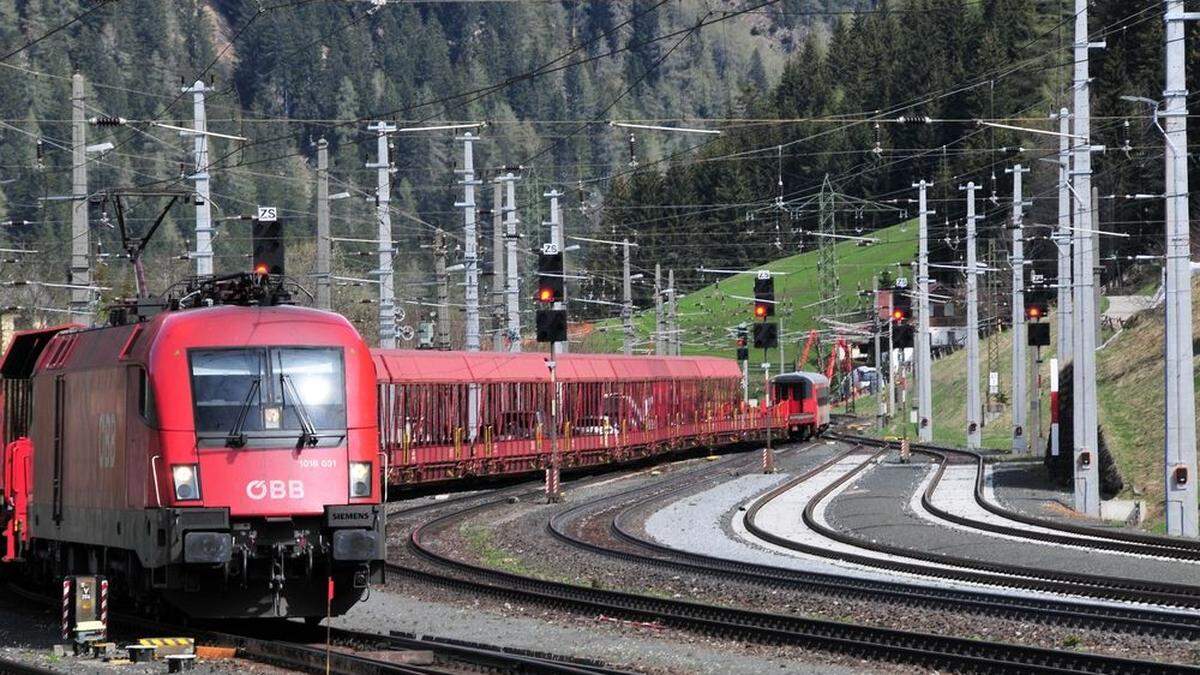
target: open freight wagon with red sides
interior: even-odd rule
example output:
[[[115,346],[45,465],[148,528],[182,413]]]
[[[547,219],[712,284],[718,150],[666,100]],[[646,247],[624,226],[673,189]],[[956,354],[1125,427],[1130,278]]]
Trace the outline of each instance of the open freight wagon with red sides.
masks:
[[[733,444],[765,437],[769,426],[776,435],[784,429],[787,416],[779,409],[767,414],[742,400],[741,374],[736,361],[707,357],[635,357],[599,354],[559,355],[552,384],[547,353],[452,352],[373,350],[380,387],[380,431],[391,485],[406,485],[446,481],[468,477],[526,473],[544,469],[550,462],[553,427],[565,469],[633,460],[677,450]],[[552,392],[557,391],[558,415],[552,414]]]

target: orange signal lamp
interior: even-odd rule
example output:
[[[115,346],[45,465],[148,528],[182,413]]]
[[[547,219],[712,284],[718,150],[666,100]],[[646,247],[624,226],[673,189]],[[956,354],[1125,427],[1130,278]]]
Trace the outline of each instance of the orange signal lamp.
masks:
[[[261,276],[265,276],[269,274],[269,266],[265,263],[257,263],[254,268],[254,273]]]
[[[547,303],[552,302],[554,294],[552,289],[548,288],[540,288],[539,291],[538,298],[540,302]]]
[[[1035,319],[1039,318],[1041,314],[1040,309],[1036,307],[1031,307],[1028,311],[1028,316]]]
[[[754,309],[754,313],[756,318],[765,318],[767,314],[767,307],[762,304],[756,304]]]
[[[892,318],[897,321],[904,320],[904,314],[902,310],[897,309],[892,311]]]

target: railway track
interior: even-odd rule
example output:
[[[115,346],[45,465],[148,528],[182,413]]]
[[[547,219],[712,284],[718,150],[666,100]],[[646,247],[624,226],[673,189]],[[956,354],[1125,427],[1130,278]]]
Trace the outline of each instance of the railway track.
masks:
[[[826,538],[865,551],[862,554],[813,545],[780,536],[761,527],[756,519],[763,506],[804,482],[805,477],[792,480],[765,494],[748,509],[744,521],[748,531],[763,540],[782,547],[805,553],[908,574],[913,574],[970,583],[1108,600],[1145,606],[1149,604],[1178,609],[1200,609],[1200,587],[1089,575],[985,561],[872,541],[829,527],[815,517],[816,510],[826,498],[853,479],[889,450],[885,447],[866,457],[860,464],[814,495],[801,512],[805,526]],[[925,501],[936,487],[936,482],[929,484],[924,496]]]
[[[949,513],[933,505],[930,499],[924,498],[926,509],[941,518],[977,529],[1044,542],[1180,560],[1200,561],[1200,541],[1114,529],[1104,529],[1039,518],[1006,508],[987,498],[985,492],[986,478],[985,473],[986,457],[982,453],[928,444],[911,444],[913,451],[934,458],[940,465],[934,484],[941,476],[951,456],[967,458],[977,465],[973,499],[981,508],[1003,519],[1037,528],[1031,530],[967,518]],[[840,436],[847,441],[874,447],[884,447],[888,443],[882,440],[856,436]]]
[[[471,505],[424,522],[412,531],[408,540],[409,550],[429,568],[389,564],[389,572],[451,589],[578,612],[658,622],[663,625],[761,644],[791,645],[925,667],[992,672],[1097,672],[1120,673],[1169,672],[1200,672],[1186,666],[951,637],[778,614],[587,587],[534,578],[490,568],[440,553],[429,542],[440,533],[455,528],[459,523],[507,501],[501,498]]]
[[[973,612],[985,616],[1001,617],[1040,624],[1123,632],[1175,639],[1200,639],[1200,615],[1098,605],[1072,601],[1021,597],[994,593],[938,588],[920,584],[880,581],[847,575],[803,571],[678,550],[637,535],[628,522],[632,512],[647,500],[659,501],[697,488],[701,483],[715,482],[716,478],[708,477],[698,480],[675,480],[667,490],[659,486],[645,486],[587,502],[555,514],[547,523],[549,534],[564,543],[600,555],[629,562],[676,569],[680,571],[720,576],[735,581],[768,587],[820,593],[839,599],[884,601],[923,609]],[[608,523],[609,533],[620,547],[597,542],[572,532],[570,525],[584,515],[607,510],[614,512]],[[803,475],[802,480],[810,479],[854,451],[839,454]]]
[[[112,627],[124,633],[146,631],[152,634],[169,633],[193,637],[197,643],[235,648],[240,658],[307,673],[349,675],[444,675],[450,673],[527,673],[537,675],[629,675],[624,671],[614,670],[602,664],[580,659],[568,659],[526,650],[517,650],[479,643],[400,633],[383,634],[334,628],[327,633],[325,628],[284,620],[236,622],[236,628],[217,630],[198,625],[174,626],[140,616],[115,612],[110,617]],[[54,607],[53,599],[9,584],[8,592],[38,606]],[[40,674],[54,672],[15,661],[0,659],[0,672]],[[331,647],[327,652],[324,643],[328,635]]]

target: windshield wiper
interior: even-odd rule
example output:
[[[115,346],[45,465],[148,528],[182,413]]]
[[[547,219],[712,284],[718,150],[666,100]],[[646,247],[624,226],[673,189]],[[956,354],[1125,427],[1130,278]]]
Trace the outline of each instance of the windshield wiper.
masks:
[[[251,383],[250,387],[242,405],[234,425],[230,430],[226,437],[226,447],[239,448],[244,447],[246,443],[246,439],[243,429],[252,404],[261,387],[261,377],[256,377]]]
[[[302,429],[302,431],[299,441],[300,445],[316,446],[319,442],[315,427],[312,422],[307,410],[289,374],[281,374],[281,379],[293,398],[293,404]]]

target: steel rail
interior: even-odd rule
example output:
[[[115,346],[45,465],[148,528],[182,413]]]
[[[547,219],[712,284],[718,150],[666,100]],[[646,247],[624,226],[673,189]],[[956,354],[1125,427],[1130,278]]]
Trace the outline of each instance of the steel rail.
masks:
[[[955,454],[972,458],[976,462],[977,470],[974,498],[978,505],[997,516],[1025,524],[1066,533],[1062,535],[1040,532],[1033,532],[969,519],[970,526],[1043,541],[1147,555],[1188,560],[1200,560],[1200,540],[1196,540],[1115,529],[1106,529],[1039,518],[1004,507],[986,498],[985,490],[986,480],[985,473],[986,457],[983,453],[931,444],[914,444],[910,445],[916,451],[945,460],[947,454]],[[884,440],[846,435],[847,441],[879,447],[888,442]],[[951,515],[948,519],[963,518]],[[1082,535],[1077,538],[1065,535]]]
[[[941,519],[974,529],[1025,539],[1083,548],[1104,550],[1122,553],[1189,561],[1200,561],[1200,550],[1196,549],[1173,547],[1111,539],[1098,536],[1087,537],[1024,529],[983,521],[949,512],[933,503],[932,498],[949,462],[949,453],[914,447],[912,451],[932,458],[938,465],[929,488],[922,493],[922,505],[929,512]],[[982,506],[983,466],[981,462],[977,467],[974,495],[976,502]]]
[[[622,521],[646,501],[659,501],[716,479],[709,475],[699,480],[674,480],[671,488],[650,496],[645,495],[662,486],[645,486],[587,502],[558,513],[548,520],[547,529],[553,537],[569,545],[611,558],[659,567],[669,567],[686,572],[713,575],[762,586],[820,593],[844,599],[883,601],[925,609],[961,612],[965,609],[976,613],[1046,624],[1182,639],[1200,639],[1200,615],[1096,605],[1077,601],[1019,597],[980,591],[946,589],[911,583],[878,581],[854,576],[805,571],[683,551],[637,536]],[[618,512],[610,521],[610,532],[615,539],[656,554],[652,555],[618,549],[588,540],[570,531],[569,524],[584,514],[636,499],[635,504]],[[834,457],[804,474],[803,479],[809,480],[855,450],[851,449]]]
[[[1095,576],[985,561],[869,541],[840,531],[818,522],[814,515],[817,505],[864,470],[876,459],[890,451],[885,447],[816,494],[803,510],[802,517],[806,527],[830,539],[865,550],[929,564],[947,566],[934,572],[937,577],[988,585],[1013,587],[1059,594],[1178,608],[1200,609],[1200,587]],[[833,551],[791,540],[766,531],[756,524],[756,517],[762,506],[798,485],[799,481],[791,481],[762,496],[746,513],[745,525],[752,534],[771,543],[791,549],[890,570],[928,576],[931,571],[927,565],[841,551]]]
[[[451,570],[455,575],[388,563],[393,573],[459,590],[585,612],[649,620],[679,628],[762,643],[797,645],[920,666],[992,672],[1105,672],[1109,673],[1180,672],[1200,672],[1188,666],[967,639],[776,614],[593,588],[533,578],[486,567],[435,552],[425,541],[430,532],[446,529],[468,517],[504,503],[500,500],[472,506],[431,520],[415,528],[409,536],[409,549],[419,558],[436,567]]]
[[[117,625],[148,629],[158,634],[164,631],[193,636],[198,642],[234,647],[242,658],[315,674],[325,674],[328,657],[328,672],[340,675],[426,675],[443,674],[450,668],[457,672],[476,670],[480,672],[516,672],[540,675],[629,675],[624,671],[609,669],[600,664],[569,660],[556,660],[548,655],[533,654],[491,645],[408,635],[402,633],[382,634],[337,628],[329,630],[335,645],[328,653],[319,643],[326,639],[325,629],[282,620],[269,620],[252,626],[253,630],[234,632],[220,631],[197,626],[173,626],[145,617],[113,612],[110,619]],[[347,644],[370,647],[372,651],[430,651],[444,662],[431,665],[403,663],[341,650]],[[54,606],[53,599],[10,584],[10,592],[39,604]],[[55,672],[35,669],[22,671],[0,659],[0,672]],[[287,634],[286,638],[273,637],[275,631]],[[242,627],[249,628],[250,622],[241,622]]]

